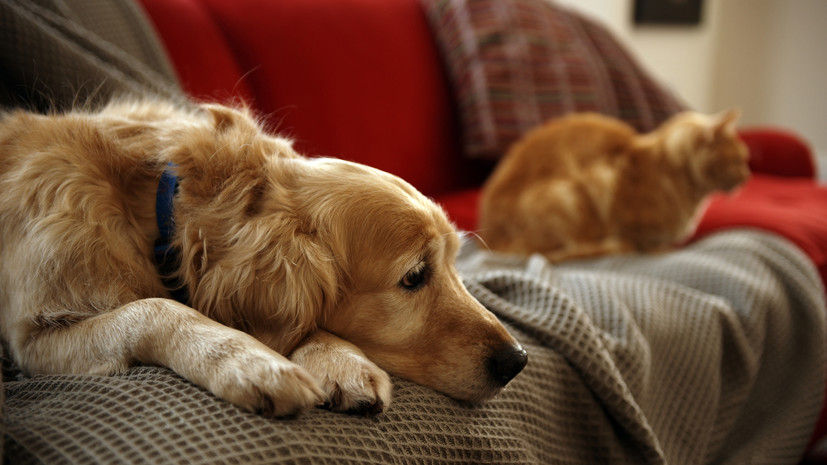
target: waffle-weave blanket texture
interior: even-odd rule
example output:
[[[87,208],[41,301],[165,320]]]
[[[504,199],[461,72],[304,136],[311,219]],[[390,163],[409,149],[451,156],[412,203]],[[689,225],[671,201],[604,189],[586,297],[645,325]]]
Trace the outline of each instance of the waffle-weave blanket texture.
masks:
[[[752,231],[736,231],[714,235],[676,252],[653,256],[606,258],[550,267],[542,258],[519,259],[488,253],[467,242],[458,262],[471,292],[506,322],[529,353],[529,364],[501,395],[478,406],[465,405],[409,382],[395,378],[394,401],[387,412],[371,419],[314,410],[294,419],[270,420],[240,410],[162,368],[138,367],[116,376],[41,376],[26,378],[6,369],[4,419],[6,462],[11,463],[292,463],[366,464],[449,463],[544,464],[606,464],[795,463],[804,449],[821,405],[825,370],[825,295],[813,266],[798,249],[779,237]]]

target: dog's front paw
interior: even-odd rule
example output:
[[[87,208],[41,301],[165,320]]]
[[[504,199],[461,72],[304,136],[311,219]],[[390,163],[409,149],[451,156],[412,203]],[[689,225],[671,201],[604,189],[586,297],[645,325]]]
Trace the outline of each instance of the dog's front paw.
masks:
[[[357,414],[372,415],[380,413],[390,404],[392,385],[389,375],[373,363],[357,347],[326,332],[319,331],[305,341],[291,356],[292,360],[305,368],[319,380],[326,395],[325,407],[333,411]]]
[[[249,411],[270,417],[292,416],[312,407],[322,405],[325,400],[325,395],[315,378],[304,369],[281,356],[264,348],[260,350],[248,348],[223,359],[216,366],[212,374],[211,390],[220,397]]]
[[[358,354],[349,354],[346,358],[339,360],[338,369],[333,373],[327,373],[323,378],[322,384],[327,397],[326,407],[333,411],[367,415],[372,415],[380,413],[390,404],[392,385],[389,375],[369,360]]]

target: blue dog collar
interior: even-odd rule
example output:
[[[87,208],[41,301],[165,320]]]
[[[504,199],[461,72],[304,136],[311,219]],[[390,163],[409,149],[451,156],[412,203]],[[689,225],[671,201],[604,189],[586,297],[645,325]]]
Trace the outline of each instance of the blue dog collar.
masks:
[[[156,219],[160,237],[155,241],[154,252],[156,266],[164,284],[169,290],[172,296],[177,301],[188,305],[189,298],[187,289],[173,276],[180,265],[179,251],[172,246],[172,240],[175,232],[174,211],[174,198],[177,193],[179,180],[169,168],[162,173],[156,196]],[[170,168],[174,165],[170,164]]]
[[[168,245],[171,240],[175,230],[174,218],[173,216],[174,210],[173,201],[178,189],[178,178],[167,168],[162,175],[159,184],[156,197],[156,217],[158,228],[160,235],[159,239],[163,241]]]

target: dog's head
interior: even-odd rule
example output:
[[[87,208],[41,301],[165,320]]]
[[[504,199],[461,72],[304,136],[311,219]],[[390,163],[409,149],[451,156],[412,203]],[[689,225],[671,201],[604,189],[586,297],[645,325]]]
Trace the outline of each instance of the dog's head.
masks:
[[[177,243],[183,251],[182,278],[190,290],[193,305],[219,321],[246,330],[287,353],[313,327],[321,327],[358,346],[375,363],[392,374],[420,383],[459,399],[477,401],[492,397],[526,365],[526,353],[497,319],[467,292],[454,266],[460,238],[441,208],[396,176],[358,164],[333,159],[307,159],[296,155],[286,141],[265,136],[248,116],[220,107],[209,107],[215,125],[182,138],[180,149],[171,157],[177,166],[180,183]]]
[[[326,204],[325,211],[319,212],[319,223],[335,229],[327,233],[335,258],[343,270],[341,293],[338,304],[327,312],[321,324],[324,328],[357,345],[378,365],[391,373],[433,388],[459,399],[482,400],[495,394],[523,368],[526,362],[526,354],[498,320],[467,292],[454,266],[460,243],[457,232],[447,219],[442,209],[399,178],[371,168],[338,160],[315,160],[306,162],[327,193],[325,201],[314,201],[305,205],[308,211]]]

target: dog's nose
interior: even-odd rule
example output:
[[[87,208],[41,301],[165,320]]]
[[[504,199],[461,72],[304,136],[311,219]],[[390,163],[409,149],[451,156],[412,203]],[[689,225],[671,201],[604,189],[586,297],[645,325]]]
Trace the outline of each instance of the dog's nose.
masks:
[[[506,347],[499,350],[490,358],[490,368],[492,377],[504,386],[518,374],[527,365],[527,353],[520,345]]]

